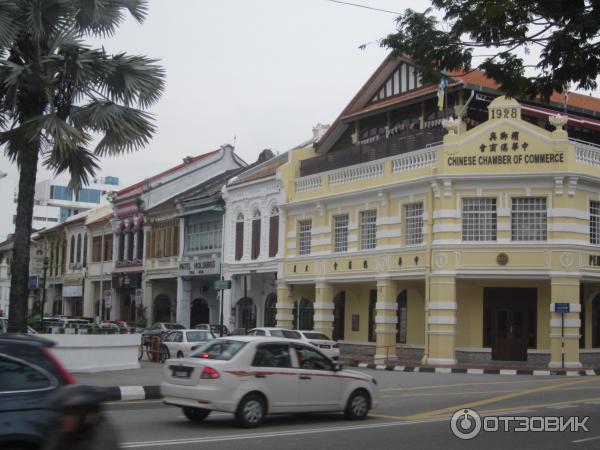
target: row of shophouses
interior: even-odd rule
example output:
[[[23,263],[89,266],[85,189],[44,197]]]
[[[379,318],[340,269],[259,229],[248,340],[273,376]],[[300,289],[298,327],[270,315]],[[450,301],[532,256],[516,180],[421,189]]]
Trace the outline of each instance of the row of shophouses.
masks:
[[[369,348],[378,357],[399,353],[402,357],[440,365],[497,360],[528,361],[530,365],[579,367],[600,362],[600,99],[579,94],[553,95],[550,102],[505,98],[482,72],[450,75],[442,98],[437,86],[423,85],[409,59],[392,55],[386,59],[327,130],[315,129],[314,138],[280,155],[246,166],[229,146],[185,161],[177,166],[114,194],[110,207],[72,217],[63,225],[41,231],[35,239],[43,240],[49,261],[47,280],[48,312],[134,321],[141,304],[150,322],[177,321],[189,327],[199,323],[220,323],[221,304],[214,280],[231,280],[231,289],[223,291],[223,317],[227,327],[281,326],[320,330],[351,346]]]

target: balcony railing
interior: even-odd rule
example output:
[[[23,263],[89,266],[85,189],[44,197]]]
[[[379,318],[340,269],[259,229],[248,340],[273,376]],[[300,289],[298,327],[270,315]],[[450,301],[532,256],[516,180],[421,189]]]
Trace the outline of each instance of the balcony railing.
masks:
[[[575,158],[577,162],[581,164],[590,165],[596,167],[600,167],[600,145],[575,139],[570,138],[569,141],[575,145]]]
[[[442,141],[445,130],[441,128],[431,128],[433,129],[413,130],[404,132],[366,144],[358,144],[333,152],[301,161],[300,172],[301,177],[372,161],[417,150]]]

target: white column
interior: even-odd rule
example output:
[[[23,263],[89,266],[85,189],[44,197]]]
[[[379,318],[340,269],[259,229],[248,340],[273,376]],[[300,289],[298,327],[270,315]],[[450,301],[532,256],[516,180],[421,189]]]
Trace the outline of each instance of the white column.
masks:
[[[182,277],[177,277],[177,288],[176,311],[176,321],[189,329],[190,324],[191,292],[191,280],[186,280]]]

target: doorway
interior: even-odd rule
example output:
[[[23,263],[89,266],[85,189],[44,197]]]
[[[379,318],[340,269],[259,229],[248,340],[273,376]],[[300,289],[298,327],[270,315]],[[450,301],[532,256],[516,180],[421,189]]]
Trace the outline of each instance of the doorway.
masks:
[[[193,327],[198,324],[210,324],[210,310],[208,302],[202,298],[197,298],[192,302],[190,318],[190,327],[194,328]]]
[[[527,361],[527,348],[536,348],[537,318],[537,288],[484,288],[484,345],[492,346],[492,360],[515,361]]]

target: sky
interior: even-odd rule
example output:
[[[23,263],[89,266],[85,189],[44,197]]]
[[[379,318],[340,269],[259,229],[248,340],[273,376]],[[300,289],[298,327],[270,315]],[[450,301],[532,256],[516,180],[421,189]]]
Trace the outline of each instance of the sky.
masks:
[[[138,152],[100,160],[102,175],[119,176],[124,187],[181,162],[184,157],[209,152],[226,143],[235,144],[237,154],[249,163],[254,162],[262,149],[269,148],[277,152],[283,152],[310,138],[314,124],[332,122],[388,53],[373,43],[364,50],[357,49],[361,44],[375,41],[393,31],[395,15],[321,0],[150,0],[146,21],[141,25],[131,19],[123,23],[115,36],[95,43],[103,45],[107,51],[140,54],[159,59],[166,72],[166,89],[159,102],[150,109],[156,118],[157,132],[147,147]],[[0,154],[0,169],[9,175],[0,181],[0,206],[11,203],[14,190],[18,183],[17,168]],[[395,11],[423,8],[424,2],[391,0],[360,0],[362,4]],[[0,241],[12,230],[11,214],[0,215]],[[38,173],[38,181],[53,175],[42,168]]]
[[[150,0],[146,21],[140,25],[132,19],[125,21],[113,38],[93,42],[113,53],[124,52],[158,58],[166,71],[166,89],[159,102],[150,109],[156,118],[157,132],[149,145],[139,152],[100,160],[101,174],[119,177],[124,187],[180,163],[184,157],[209,152],[226,143],[235,144],[237,154],[249,163],[254,162],[262,149],[269,148],[277,152],[283,152],[310,138],[314,124],[332,122],[386,56],[388,52],[375,44],[378,39],[394,31],[394,14],[345,5],[325,0]],[[0,154],[0,169],[9,175],[0,181],[0,205],[6,212],[18,180],[16,167]],[[408,0],[353,0],[357,3],[402,13],[408,7],[422,12],[430,2]],[[11,214],[0,214],[0,241],[12,230]],[[42,168],[38,173],[38,181],[53,175]],[[364,43],[370,43],[364,51],[358,48]]]

